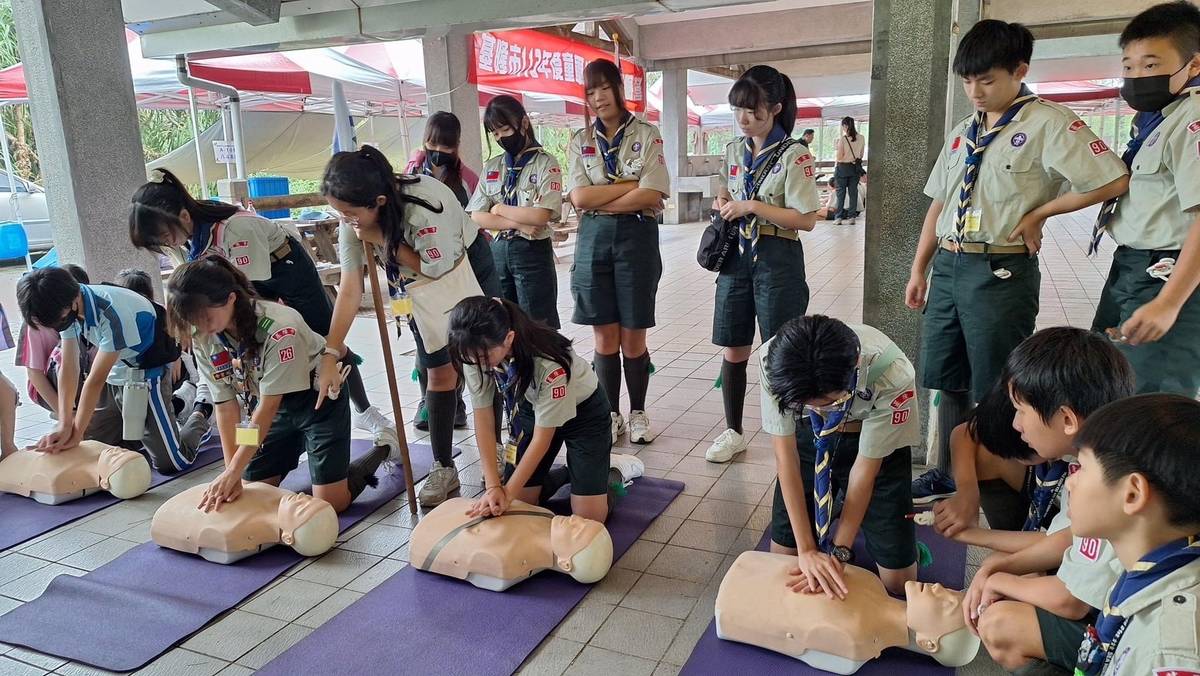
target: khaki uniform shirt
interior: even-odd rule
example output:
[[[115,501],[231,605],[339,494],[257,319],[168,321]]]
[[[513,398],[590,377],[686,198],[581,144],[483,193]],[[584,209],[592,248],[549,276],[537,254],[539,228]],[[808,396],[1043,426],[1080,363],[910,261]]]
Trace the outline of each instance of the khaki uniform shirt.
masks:
[[[1200,561],[1192,561],[1130,597],[1118,609],[1123,617],[1130,618],[1125,632],[1116,646],[1113,658],[1103,676],[1189,676],[1200,672]]]
[[[617,152],[617,165],[620,178],[617,182],[637,181],[640,188],[654,190],[668,196],[670,190],[670,181],[663,154],[663,142],[658,128],[635,117],[627,128],[621,145]],[[593,137],[593,129],[580,129],[572,135],[568,150],[570,169],[567,185],[567,192],[577,187],[609,184],[602,155]],[[656,214],[648,209],[644,214],[653,218]]]
[[[419,175],[418,182],[402,187],[405,194],[422,199],[433,205],[443,207],[439,214],[418,204],[406,203],[404,207],[404,239],[422,259],[421,270],[415,271],[401,265],[398,271],[407,278],[416,278],[418,274],[428,277],[437,278],[452,270],[479,234],[479,229],[462,208],[451,190],[437,179]],[[342,222],[339,227],[339,256],[343,275],[361,274],[365,261],[362,244],[349,224]],[[382,263],[386,260],[384,248],[376,245],[376,254]]]
[[[772,206],[793,209],[802,214],[818,210],[821,206],[815,179],[815,167],[811,151],[799,143],[794,143],[786,150],[763,181],[756,196],[757,200]],[[745,188],[744,140],[740,139],[729,143],[726,147],[722,174],[731,197],[736,200],[748,199]],[[763,219],[759,219],[759,225],[769,223]]]
[[[517,181],[515,206],[522,207],[542,208],[550,211],[550,224],[560,222],[561,216],[562,192],[563,188],[561,168],[554,156],[540,148],[522,169]],[[488,212],[495,205],[504,203],[503,192],[506,174],[505,155],[501,154],[486,161],[481,178],[472,197],[466,208],[467,213]],[[532,240],[548,239],[551,235],[550,228],[544,228],[532,237],[518,230],[518,236]]]
[[[257,359],[251,364],[244,364],[246,382],[237,382],[232,365],[235,354],[226,348],[217,337],[198,334],[193,336],[193,347],[201,376],[209,386],[215,403],[230,401],[245,387],[254,396],[284,395],[309,389],[313,386],[313,372],[318,366],[325,344],[324,338],[311,330],[297,311],[291,308],[271,301],[257,300],[254,308],[259,318],[254,339],[261,345]]]
[[[986,148],[978,172],[970,208],[977,211],[977,218],[971,218],[964,233],[964,241],[1001,245],[1015,245],[1024,241],[1008,242],[1007,237],[1025,214],[1057,197],[1067,189],[1082,193],[1098,189],[1128,173],[1124,163],[1068,107],[1038,99],[1026,105]],[[940,240],[955,235],[960,187],[966,172],[967,134],[972,116],[959,123],[949,135],[925,186],[925,195],[945,204],[935,228]]]
[[[1200,87],[1190,89],[1190,95],[1169,105],[1164,111],[1166,118],[1145,141],[1134,158],[1128,193],[1121,198],[1108,227],[1113,240],[1120,245],[1142,250],[1174,250],[1181,249],[1192,225],[1200,214]]]
[[[226,259],[240,270],[252,281],[265,281],[271,278],[272,253],[281,247],[288,239],[288,234],[280,225],[266,218],[247,212],[239,212],[224,221],[213,225],[212,243],[204,253],[218,255]],[[187,262],[188,248],[171,248],[168,255],[177,266]]]
[[[863,421],[857,454],[874,459],[885,458],[898,448],[918,445],[920,439],[919,416],[915,394],[915,372],[913,366],[891,339],[875,328],[864,325],[849,325],[860,340],[861,349],[857,390],[846,421]],[[778,399],[769,391],[766,365],[772,340],[763,343],[759,352],[762,429],[773,436],[795,436],[797,419],[789,412],[780,412]]]
[[[556,428],[574,419],[578,406],[594,394],[598,385],[598,380],[589,363],[571,350],[572,364],[569,381],[566,371],[555,361],[535,356],[533,380],[523,396],[533,407],[535,423],[537,427]],[[466,386],[471,395],[474,408],[491,408],[497,389],[494,377],[490,371],[482,371],[476,366],[464,364],[463,369]]]
[[[1097,609],[1103,609],[1108,594],[1122,571],[1121,565],[1111,544],[1105,539],[1072,537],[1071,545],[1064,553],[1062,562],[1057,572],[1058,577],[1074,597]],[[1069,490],[1065,488],[1060,494],[1060,510],[1047,529],[1048,535],[1070,527],[1069,510]],[[1079,466],[1072,461],[1069,471],[1073,473]]]

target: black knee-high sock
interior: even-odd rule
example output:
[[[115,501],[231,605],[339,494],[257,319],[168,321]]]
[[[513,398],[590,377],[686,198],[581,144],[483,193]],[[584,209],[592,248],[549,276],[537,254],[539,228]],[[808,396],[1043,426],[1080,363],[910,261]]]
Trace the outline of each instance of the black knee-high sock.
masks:
[[[457,397],[456,390],[448,391],[427,391],[426,396],[426,407],[428,414],[430,441],[436,461],[440,464],[447,467],[453,466],[452,452],[453,438],[453,426]]]
[[[648,350],[638,357],[623,357],[623,368],[630,400],[630,408],[634,411],[644,411],[649,379],[650,356]]]
[[[735,362],[723,360],[721,372],[722,386],[722,396],[727,427],[739,433],[743,432],[743,417],[747,380],[747,361]]]
[[[352,500],[358,497],[367,486],[376,486],[378,482],[375,473],[379,466],[390,456],[390,449],[386,446],[376,446],[367,454],[351,462],[348,471],[348,488]]]
[[[426,367],[417,365],[418,378],[422,400],[426,399],[428,386],[428,370]]]
[[[370,406],[370,402],[366,392],[359,366],[362,359],[347,347],[345,356],[340,361],[351,366],[351,370],[345,382],[345,386],[348,390],[351,402],[355,410],[360,413]]]
[[[604,391],[609,400],[611,412],[619,414],[620,410],[619,403],[621,383],[621,358],[620,353],[605,355],[597,352],[594,356],[593,366],[598,378],[600,386]]]
[[[950,440],[954,428],[964,420],[969,409],[969,394],[965,391],[941,391],[937,415],[937,421],[939,441],[938,447],[939,453],[938,468],[948,473],[951,473],[951,451]]]

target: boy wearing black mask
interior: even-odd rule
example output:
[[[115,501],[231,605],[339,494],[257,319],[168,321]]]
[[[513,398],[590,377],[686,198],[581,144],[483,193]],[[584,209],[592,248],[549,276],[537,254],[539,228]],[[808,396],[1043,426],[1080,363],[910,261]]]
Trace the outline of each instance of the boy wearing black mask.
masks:
[[[1200,387],[1200,300],[1195,292],[1200,281],[1200,9],[1186,0],[1156,5],[1136,16],[1120,35],[1125,80],[1120,94],[1138,112],[1123,159],[1132,172],[1128,193],[1104,204],[1096,224],[1089,253],[1093,253],[1106,233],[1118,244],[1092,327],[1111,335],[1134,366],[1139,392],[1172,392],[1195,398]]]

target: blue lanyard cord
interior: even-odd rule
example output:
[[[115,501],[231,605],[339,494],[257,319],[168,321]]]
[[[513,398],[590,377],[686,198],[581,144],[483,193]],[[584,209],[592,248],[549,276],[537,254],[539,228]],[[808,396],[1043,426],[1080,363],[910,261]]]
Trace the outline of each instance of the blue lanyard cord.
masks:
[[[611,184],[620,178],[618,171],[618,155],[627,129],[634,119],[632,114],[626,113],[626,116],[615,132],[610,143],[605,133],[604,126],[600,119],[595,120],[594,125],[597,132],[595,136],[596,142],[605,165],[606,176]]]
[[[250,382],[250,370],[254,366],[246,363],[244,358],[246,351],[242,349],[240,343],[236,346],[232,345],[227,336],[223,332],[216,335],[219,341],[227,352],[231,352],[238,362],[233,365],[233,377],[240,382],[240,387],[234,385],[235,397],[242,400],[244,419],[248,421],[256,405]],[[261,358],[256,356],[256,362]]]
[[[1030,532],[1040,530],[1051,507],[1064,488],[1069,465],[1066,461],[1054,461],[1029,468],[1027,475],[1027,481],[1029,486],[1030,504],[1026,520],[1021,530]]]
[[[513,429],[513,421],[517,407],[516,396],[516,388],[517,370],[515,362],[510,360],[502,369],[498,367],[493,369],[492,373],[497,389],[502,395],[504,403],[505,426],[511,433]]]

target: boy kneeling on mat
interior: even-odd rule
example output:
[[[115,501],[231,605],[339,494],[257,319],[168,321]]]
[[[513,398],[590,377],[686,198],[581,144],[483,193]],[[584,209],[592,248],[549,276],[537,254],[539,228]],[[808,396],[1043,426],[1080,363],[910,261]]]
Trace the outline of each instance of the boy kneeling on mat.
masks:
[[[772,435],[779,478],[774,497],[770,551],[798,556],[790,586],[793,591],[823,592],[831,597],[844,598],[848,590],[842,575],[844,565],[854,561],[852,547],[860,527],[884,585],[891,594],[903,595],[905,582],[916,579],[918,557],[914,523],[904,518],[911,508],[911,448],[920,438],[913,365],[885,334],[866,325],[848,325],[826,316],[814,315],[789,320],[761,349],[762,429]],[[840,488],[845,497],[837,530],[833,530],[833,505]]]
[[[1103,612],[1083,636],[1075,672],[1090,676],[1131,674],[1180,675],[1200,673],[1200,656],[1197,652],[1200,584],[1200,477],[1195,469],[1200,459],[1200,402],[1179,395],[1153,394],[1129,398],[1104,407],[1088,420],[1077,438],[1079,469],[1070,476],[1072,533],[1079,538],[1107,540],[1121,566],[1120,578],[1107,594]]]
[[[968,626],[977,632],[994,660],[1008,669],[1019,669],[1038,659],[1067,670],[1074,667],[1080,636],[1117,576],[1112,548],[1102,542],[1071,537],[1068,509],[1070,483],[1059,497],[1063,507],[1045,533],[1008,533],[1032,541],[1012,553],[998,552],[986,558],[971,583],[962,607]],[[1112,343],[1101,334],[1070,327],[1055,327],[1038,332],[1021,343],[1010,355],[1001,374],[1016,410],[1013,425],[1040,457],[1052,461],[1072,458],[1075,438],[1086,419],[1103,406],[1133,394],[1134,376],[1131,366]]]

